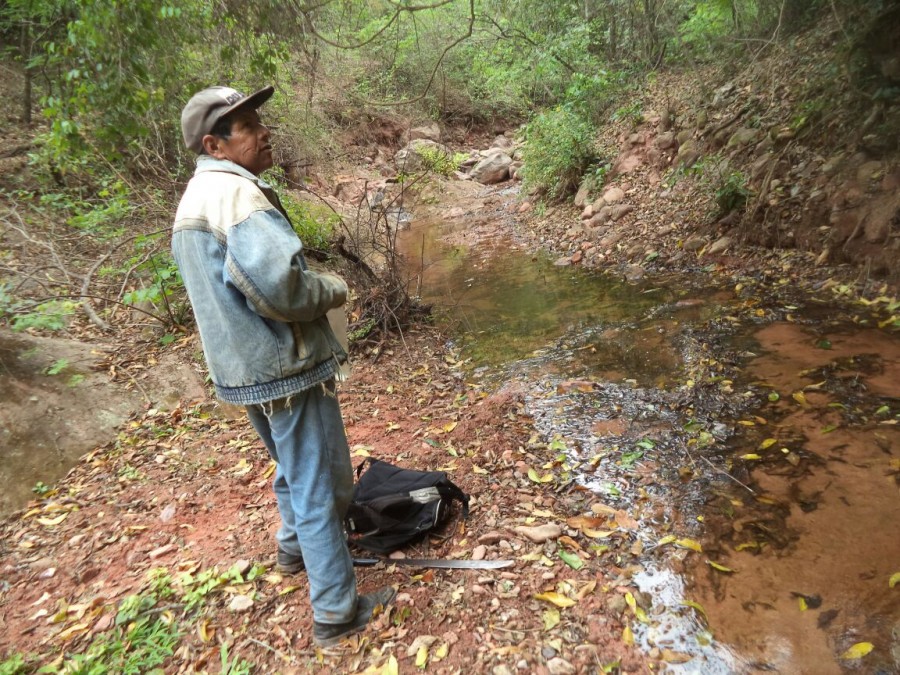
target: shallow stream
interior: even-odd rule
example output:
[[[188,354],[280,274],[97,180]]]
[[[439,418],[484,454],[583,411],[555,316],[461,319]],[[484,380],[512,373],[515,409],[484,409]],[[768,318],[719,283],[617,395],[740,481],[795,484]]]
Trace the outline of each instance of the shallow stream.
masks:
[[[635,639],[677,673],[900,673],[900,584],[889,586],[900,565],[900,337],[887,331],[855,324],[832,306],[791,294],[789,288],[757,297],[754,279],[718,280],[709,275],[657,278],[629,284],[573,267],[560,267],[500,236],[469,236],[464,220],[412,223],[399,242],[420,277],[419,293],[443,316],[474,377],[495,388],[516,381],[544,440],[562,453],[575,481],[615,509],[625,509],[639,522],[624,566],[645,596],[650,620],[634,625]],[[858,642],[873,645],[864,659],[841,657]]]

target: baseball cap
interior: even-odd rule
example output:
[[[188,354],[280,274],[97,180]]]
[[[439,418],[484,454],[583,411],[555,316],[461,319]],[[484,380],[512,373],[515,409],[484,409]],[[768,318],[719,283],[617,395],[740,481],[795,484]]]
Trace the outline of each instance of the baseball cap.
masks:
[[[188,102],[182,111],[181,122],[184,141],[188,148],[199,154],[202,150],[202,138],[211,132],[215,124],[223,117],[238,110],[247,109],[255,110],[265,103],[274,93],[274,87],[269,85],[248,96],[229,87],[215,86],[207,88],[195,94]]]

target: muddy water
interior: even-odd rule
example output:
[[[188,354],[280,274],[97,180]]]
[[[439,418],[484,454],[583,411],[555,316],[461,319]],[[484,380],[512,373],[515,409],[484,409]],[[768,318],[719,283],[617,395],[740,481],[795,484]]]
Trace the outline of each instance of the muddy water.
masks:
[[[636,639],[648,650],[666,650],[669,671],[683,673],[900,673],[900,585],[890,589],[889,580],[900,568],[900,340],[897,335],[832,319],[832,311],[799,298],[754,300],[755,312],[733,287],[708,287],[697,279],[668,278],[627,285],[528,255],[499,237],[460,237],[447,223],[415,223],[402,242],[419,267],[422,297],[442,310],[475,374],[499,386],[512,378],[526,383],[528,408],[544,438],[565,449],[582,483],[616,508],[625,508],[642,523],[633,545],[635,582],[650,597],[652,623],[635,626]],[[657,544],[667,534],[702,543],[703,553]],[[849,646],[869,642],[873,650],[862,659],[840,659]],[[718,571],[707,560],[733,571]]]

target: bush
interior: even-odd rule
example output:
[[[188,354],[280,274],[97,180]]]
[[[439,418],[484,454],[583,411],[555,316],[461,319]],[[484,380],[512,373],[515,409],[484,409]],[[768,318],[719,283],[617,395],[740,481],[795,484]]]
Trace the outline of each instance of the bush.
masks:
[[[566,106],[559,106],[536,116],[526,127],[523,153],[524,167],[524,188],[544,190],[551,199],[560,199],[573,192],[578,186],[584,173],[597,157],[594,147],[594,129],[586,119]]]
[[[300,238],[305,248],[325,251],[330,247],[331,241],[340,220],[339,216],[327,207],[300,201],[285,192],[282,197],[282,202],[292,224],[294,230]]]

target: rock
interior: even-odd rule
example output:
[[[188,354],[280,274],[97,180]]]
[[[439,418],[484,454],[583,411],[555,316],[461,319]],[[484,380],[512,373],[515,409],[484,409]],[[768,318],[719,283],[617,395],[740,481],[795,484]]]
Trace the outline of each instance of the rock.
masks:
[[[238,613],[244,612],[250,609],[254,604],[252,599],[248,596],[239,594],[233,597],[229,604],[229,610]]]
[[[244,559],[240,559],[235,563],[234,568],[242,577],[252,568],[252,563],[248,560]]]
[[[726,145],[727,148],[742,147],[754,142],[758,135],[758,131],[752,128],[742,127],[735,132],[729,139]]]
[[[571,260],[568,256],[557,259],[554,263],[555,266],[567,266],[571,265]]]
[[[484,560],[486,553],[486,546],[482,545],[478,545],[480,546],[476,546],[472,553],[471,560]]]
[[[506,150],[513,147],[513,141],[506,136],[502,134],[496,137],[492,143],[491,148],[498,148]]]
[[[502,541],[504,535],[500,532],[492,531],[479,536],[477,540],[479,544],[490,545],[497,544],[501,539]]]
[[[623,204],[610,207],[610,219],[615,222],[634,210],[634,206],[630,205]]]
[[[705,239],[698,235],[694,235],[685,240],[682,246],[683,249],[687,251],[696,251],[702,248],[706,243]]]
[[[625,197],[625,193],[620,187],[611,187],[605,191],[602,198],[606,204],[614,204],[624,199]]]
[[[406,656],[411,657],[415,656],[421,647],[428,649],[438,640],[438,636],[426,635],[418,635],[412,642],[406,651]]]
[[[676,135],[676,140],[679,146],[682,146],[692,139],[692,134],[690,130],[683,130]]]
[[[437,122],[431,122],[426,124],[410,129],[408,138],[410,142],[416,140],[422,139],[432,141],[438,143],[441,139],[441,131]]]
[[[562,535],[562,530],[558,525],[550,523],[539,526],[517,526],[513,531],[525,537],[534,543],[543,543],[549,540],[554,540],[558,538]]]
[[[585,206],[582,211],[580,217],[583,221],[589,219],[594,215],[595,211],[593,205],[589,204],[589,205]]]
[[[706,253],[712,255],[721,253],[727,250],[732,245],[732,239],[727,236],[723,236],[715,242],[707,249]]]
[[[604,197],[600,197],[592,203],[595,213],[600,211],[603,207],[607,206],[607,202],[602,198]]]
[[[701,129],[705,128],[705,127],[708,122],[708,115],[707,110],[703,109],[696,114],[695,124],[697,128]]]
[[[676,164],[679,166],[683,166],[686,168],[692,166],[700,156],[700,152],[697,143],[694,139],[688,139],[686,142],[680,145],[676,159]]]
[[[583,253],[581,250],[577,250],[571,257],[572,264],[576,264],[581,262],[583,258]]]
[[[870,243],[879,243],[887,240],[891,231],[891,221],[883,217],[878,217],[874,214],[870,214],[870,217],[866,219],[864,227],[864,236],[866,241]]]
[[[572,664],[558,656],[547,661],[547,667],[551,675],[569,675],[573,674],[577,671]]]
[[[860,166],[856,172],[857,180],[861,184],[865,185],[870,182],[881,178],[882,163],[879,161],[869,161]]]
[[[630,282],[635,282],[641,280],[645,275],[645,270],[641,265],[633,264],[629,265],[624,274],[625,279]]]
[[[586,202],[590,192],[588,185],[582,185],[578,190],[574,198],[574,205],[580,208],[584,206]]]
[[[663,150],[673,147],[676,143],[676,135],[671,131],[658,135],[655,141],[655,144],[658,149]]]
[[[483,159],[474,166],[470,174],[472,179],[484,184],[492,184],[501,182],[505,180],[509,177],[509,171],[512,160],[509,156],[502,152],[498,152]]]
[[[499,664],[501,665],[494,666],[491,671],[492,675],[513,675],[513,672],[510,667],[504,664]]]

